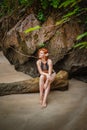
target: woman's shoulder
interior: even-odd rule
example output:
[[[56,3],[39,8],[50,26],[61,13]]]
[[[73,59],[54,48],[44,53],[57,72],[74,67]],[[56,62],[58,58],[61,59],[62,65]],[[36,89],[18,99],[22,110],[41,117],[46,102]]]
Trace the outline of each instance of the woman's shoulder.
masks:
[[[38,64],[42,61],[40,59],[36,61],[36,64]]]
[[[48,63],[52,63],[52,60],[50,59],[48,59]]]

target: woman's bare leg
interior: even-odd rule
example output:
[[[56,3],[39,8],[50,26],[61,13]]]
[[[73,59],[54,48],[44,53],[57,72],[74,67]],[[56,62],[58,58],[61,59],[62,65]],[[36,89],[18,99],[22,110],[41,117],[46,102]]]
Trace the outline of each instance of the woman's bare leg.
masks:
[[[50,78],[51,79],[47,79],[45,83],[47,83],[43,85],[46,87],[45,90],[43,101],[42,107],[46,107],[47,105],[47,97],[50,91],[50,86],[51,84],[54,80],[56,76],[56,73],[53,73]],[[45,86],[46,85],[48,86]]]
[[[44,85],[44,88],[45,90],[48,85],[49,81],[47,78]]]
[[[49,86],[49,81],[50,79],[50,83],[52,83],[54,81],[56,74],[57,73],[53,73],[50,78],[49,80],[47,79],[44,85],[44,89],[48,88],[46,87]]]
[[[43,100],[42,107],[46,107],[47,105],[47,97],[49,93],[50,89],[50,83],[49,83],[47,88],[45,90],[44,96]]]
[[[43,99],[44,87],[44,75],[42,75],[40,76],[39,85],[40,97],[40,102],[42,105]]]

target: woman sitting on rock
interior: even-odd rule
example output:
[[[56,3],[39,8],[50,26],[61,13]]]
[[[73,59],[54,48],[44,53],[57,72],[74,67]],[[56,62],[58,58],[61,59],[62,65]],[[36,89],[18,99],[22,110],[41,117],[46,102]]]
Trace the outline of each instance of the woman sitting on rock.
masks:
[[[48,58],[48,50],[46,48],[43,48],[39,49],[38,53],[38,57],[39,59],[37,61],[37,67],[40,74],[39,84],[40,98],[40,102],[42,106],[42,108],[47,106],[47,97],[50,90],[50,84],[54,81],[56,74],[56,73],[53,69],[53,67],[52,60]]]

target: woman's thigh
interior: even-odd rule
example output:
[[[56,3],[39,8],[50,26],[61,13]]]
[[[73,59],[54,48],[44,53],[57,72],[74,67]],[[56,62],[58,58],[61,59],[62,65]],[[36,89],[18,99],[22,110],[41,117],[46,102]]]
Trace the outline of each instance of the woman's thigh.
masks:
[[[50,81],[51,83],[55,80],[56,74],[55,72],[51,74]]]
[[[39,82],[41,83],[42,81],[44,83],[46,80],[46,76],[45,75],[41,75],[40,78]]]

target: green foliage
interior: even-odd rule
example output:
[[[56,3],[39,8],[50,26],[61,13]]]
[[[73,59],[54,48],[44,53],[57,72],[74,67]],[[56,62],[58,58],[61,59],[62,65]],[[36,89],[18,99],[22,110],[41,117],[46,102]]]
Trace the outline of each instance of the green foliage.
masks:
[[[79,14],[80,10],[81,10],[77,3],[81,1],[82,0],[76,0],[78,1],[74,0],[65,0],[63,3],[62,1],[58,8],[70,9],[69,10],[65,12],[68,12],[63,15],[61,20],[57,22],[57,25],[64,23],[68,21],[74,16],[78,14]]]
[[[60,0],[40,0],[41,4],[43,9],[47,9],[45,8],[52,6],[53,8],[57,8],[59,6]]]
[[[37,15],[37,17],[40,21],[44,22],[45,20],[45,16],[43,12],[41,11],[39,11]]]
[[[60,0],[50,0],[50,4],[53,8],[57,8],[59,6]]]
[[[87,36],[87,32],[84,33],[79,35],[76,39],[77,40],[79,40],[86,36]]]
[[[46,9],[47,8],[49,4],[48,0],[40,0],[41,4],[43,9]]]
[[[45,21],[47,16],[46,15],[48,10],[52,9],[56,9],[57,11],[61,11],[61,19],[57,21],[55,25],[58,26],[63,24],[68,21],[72,18],[80,16],[80,20],[81,20],[80,24],[85,24],[83,25],[87,26],[87,18],[86,16],[87,12],[87,8],[85,4],[86,2],[86,0],[82,1],[84,0],[2,0],[4,1],[0,3],[0,17],[11,14],[14,10],[20,6],[27,7],[27,6],[30,7],[34,2],[34,9],[38,11],[35,12],[38,19],[39,20],[42,22],[44,22]],[[26,34],[33,31],[40,29],[41,27],[37,25],[37,26],[30,28],[29,28],[23,32]],[[87,43],[86,41],[82,41],[82,42],[76,44],[75,47],[79,47],[81,48],[86,47],[87,49]],[[81,40],[87,36],[87,32],[82,33],[84,34],[79,35],[76,39],[77,40]],[[44,46],[44,43],[41,43],[41,46]],[[38,12],[37,14],[36,12]]]
[[[19,3],[23,5],[24,5],[28,4],[28,0],[19,0]]]
[[[83,48],[87,48],[87,41],[84,41],[80,42],[74,45],[74,49],[75,48],[79,47],[80,49]],[[84,33],[77,36],[76,40],[80,40],[85,37],[87,36],[87,32]]]
[[[34,0],[17,0],[19,1],[19,5],[29,6],[30,5],[31,6],[33,4]]]
[[[38,48],[40,48],[45,47],[45,43],[39,43]]]
[[[78,10],[79,12],[79,8],[74,9],[73,11],[69,12],[61,17],[63,18],[55,23],[57,24],[55,25],[60,25],[70,20],[71,16],[75,15],[77,12]]]
[[[67,17],[65,18],[64,18],[56,22],[56,26],[59,25],[60,25],[66,22],[67,21],[69,21],[69,18]]]
[[[0,17],[3,16],[4,16],[4,11],[2,10],[6,10],[3,8],[5,8],[3,4],[0,3],[0,9],[1,7],[0,12]]]
[[[0,4],[0,17],[2,17],[2,16],[11,14],[12,12],[20,6],[31,6],[33,4],[34,0],[3,0]]]
[[[64,7],[65,8],[69,6],[72,7],[76,5],[80,2],[82,1],[80,0],[65,0],[63,3],[62,1],[59,7],[59,8]]]
[[[44,9],[42,10],[44,11],[39,11],[39,8],[38,10],[39,14],[38,12],[37,16],[40,21],[45,21],[45,19],[44,10],[45,10],[51,7],[54,8],[60,8],[58,9],[63,8],[65,9],[70,8],[68,9],[73,8],[73,11],[69,10],[68,11],[66,15],[67,16],[62,17],[64,18],[65,17],[69,17],[76,14],[77,13],[78,13],[79,8],[78,3],[79,3],[83,0],[61,0],[63,1],[59,0],[15,0],[17,1],[11,0],[3,0],[3,1],[0,5],[0,16],[4,16],[3,15],[11,13],[14,9],[21,5],[26,6],[30,6],[34,3],[35,5],[35,1],[37,3],[39,4],[37,5],[41,5],[37,7],[40,7],[40,10]],[[87,11],[87,8],[84,8],[85,11]]]
[[[63,18],[70,17],[76,14],[79,10],[79,8],[75,8],[73,11],[69,12],[65,15],[64,14]]]
[[[37,26],[30,28],[29,28],[23,32],[26,34],[33,31],[37,30],[41,28],[38,24]]]
[[[74,49],[75,48],[79,47],[80,49],[83,48],[87,48],[87,41],[83,41],[85,42],[76,43],[78,44],[74,45]]]
[[[9,14],[13,11],[12,10],[11,4],[9,0],[3,0],[2,4],[1,2],[0,5],[0,17],[6,15],[4,14]]]

